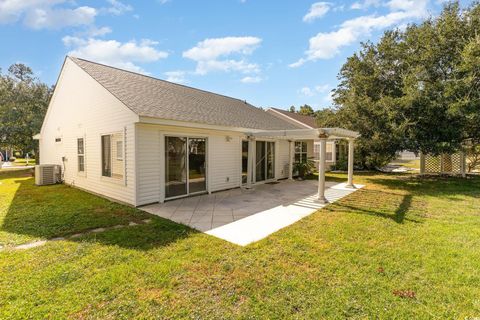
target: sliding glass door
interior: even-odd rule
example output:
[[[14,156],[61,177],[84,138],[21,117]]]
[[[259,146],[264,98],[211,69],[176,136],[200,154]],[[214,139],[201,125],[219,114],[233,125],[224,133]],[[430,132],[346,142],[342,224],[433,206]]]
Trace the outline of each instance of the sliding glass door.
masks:
[[[165,198],[176,197],[189,194],[206,191],[206,138],[200,138],[176,137],[168,136],[165,139]]]
[[[256,157],[255,176],[257,182],[275,178],[275,146],[274,142],[262,141],[256,141]]]
[[[188,138],[188,156],[189,178],[189,188],[188,192],[191,193],[206,191],[206,139],[202,138]]]
[[[187,179],[186,170],[187,166],[186,159],[186,145],[187,139],[182,137],[165,137],[165,189],[166,197],[173,197],[187,194]]]
[[[266,173],[267,179],[274,179],[275,177],[275,162],[274,164],[275,156],[275,146],[274,142],[266,142],[266,147],[267,151],[266,158]]]
[[[246,184],[248,180],[248,155],[249,157],[248,151],[249,147],[248,149],[249,142],[247,140],[243,140],[242,143],[242,156],[241,154],[242,160],[242,184]]]

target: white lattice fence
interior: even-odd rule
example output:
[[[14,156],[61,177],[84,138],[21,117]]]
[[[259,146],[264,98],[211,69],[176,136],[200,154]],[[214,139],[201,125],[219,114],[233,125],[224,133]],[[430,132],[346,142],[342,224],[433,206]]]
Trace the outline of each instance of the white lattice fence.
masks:
[[[432,155],[421,155],[421,173],[432,174],[464,174],[465,170],[465,157],[463,153],[459,152],[452,154],[444,154],[436,156]]]

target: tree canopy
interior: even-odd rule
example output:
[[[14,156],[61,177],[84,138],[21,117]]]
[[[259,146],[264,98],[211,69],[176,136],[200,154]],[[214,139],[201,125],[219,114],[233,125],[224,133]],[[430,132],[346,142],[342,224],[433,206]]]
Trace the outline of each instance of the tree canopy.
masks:
[[[34,151],[33,135],[40,132],[41,127],[48,105],[52,91],[46,84],[40,82],[34,75],[31,68],[23,64],[14,64],[8,68],[8,73],[4,74],[0,72],[0,149],[7,148],[11,148],[28,152]]]
[[[318,117],[320,126],[339,126],[358,131],[362,134],[358,142],[358,151],[363,167],[376,167],[384,164],[392,159],[397,151],[404,150],[436,154],[457,150],[466,139],[480,142],[480,33],[480,4],[476,2],[463,10],[457,1],[445,5],[440,15],[435,18],[430,18],[419,24],[410,25],[403,30],[388,30],[377,43],[363,43],[360,51],[347,59],[338,76],[340,82],[334,93],[334,107],[327,112],[320,113]]]

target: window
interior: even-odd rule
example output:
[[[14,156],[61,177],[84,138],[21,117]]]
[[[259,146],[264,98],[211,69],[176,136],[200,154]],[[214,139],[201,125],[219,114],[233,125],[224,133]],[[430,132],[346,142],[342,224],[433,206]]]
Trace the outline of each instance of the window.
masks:
[[[61,143],[62,139],[60,137],[56,137],[58,138],[55,138],[55,142],[57,143]]]
[[[115,178],[122,179],[124,171],[123,158],[124,153],[123,150],[123,133],[114,133],[116,134],[102,135],[101,138],[101,142],[102,172],[102,176]]]
[[[334,142],[327,142],[326,147],[326,161],[328,162],[332,162],[333,160],[333,156]],[[321,143],[315,143],[314,146],[314,154],[315,160],[319,160],[320,144]]]
[[[122,161],[123,161],[123,141],[117,141],[116,144],[116,159]]]
[[[78,172],[84,172],[85,170],[85,155],[84,138],[78,138],[77,141],[77,150],[78,168]]]
[[[295,144],[295,163],[303,163],[307,162],[307,143],[303,141],[296,141]]]

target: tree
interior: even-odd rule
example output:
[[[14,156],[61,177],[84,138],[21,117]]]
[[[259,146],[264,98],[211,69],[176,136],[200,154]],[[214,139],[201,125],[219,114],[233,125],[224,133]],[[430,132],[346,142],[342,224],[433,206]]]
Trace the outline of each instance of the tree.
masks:
[[[13,148],[27,152],[32,152],[34,149],[33,135],[39,133],[48,105],[52,91],[47,85],[38,81],[29,67],[22,64],[13,64],[8,70],[8,74],[0,74],[0,149]]]
[[[340,83],[334,92],[334,107],[327,116],[318,119],[322,126],[340,126],[361,132],[357,148],[361,166],[372,168],[382,166],[394,157],[396,152],[402,150],[438,154],[457,150],[465,139],[480,140],[480,39],[477,33],[480,28],[480,5],[476,3],[462,11],[458,2],[453,2],[446,5],[438,17],[429,19],[418,25],[410,25],[404,31],[392,30],[386,32],[377,44],[367,43],[362,44],[362,49],[347,60],[339,74]]]
[[[296,107],[292,105],[291,107],[290,105],[289,112],[294,113],[296,112],[295,108]]]
[[[314,116],[315,113],[312,107],[306,104],[302,106],[300,106],[298,113],[304,115],[310,116]]]

